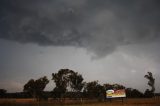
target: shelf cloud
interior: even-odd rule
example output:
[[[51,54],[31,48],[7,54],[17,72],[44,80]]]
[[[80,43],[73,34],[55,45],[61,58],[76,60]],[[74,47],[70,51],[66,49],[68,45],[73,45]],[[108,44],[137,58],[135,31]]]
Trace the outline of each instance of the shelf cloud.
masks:
[[[124,45],[144,43],[147,43],[155,41],[159,41],[160,31],[160,11],[160,0],[133,0],[135,1],[127,0],[103,0],[100,2],[97,0],[52,0],[54,1],[46,0],[29,0],[25,1],[17,0],[0,0],[0,38],[3,39],[12,40],[21,43],[33,43],[37,44],[41,46],[70,46],[81,47],[85,48],[89,51],[94,53],[96,56],[101,57],[105,56],[111,53],[119,46]]]

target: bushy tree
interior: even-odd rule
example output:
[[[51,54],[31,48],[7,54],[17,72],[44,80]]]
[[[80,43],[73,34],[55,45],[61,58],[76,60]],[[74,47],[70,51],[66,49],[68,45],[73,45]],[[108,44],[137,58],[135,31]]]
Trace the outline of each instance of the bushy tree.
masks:
[[[90,98],[104,98],[104,96],[105,90],[103,86],[98,83],[98,81],[91,81],[93,82],[89,82],[85,84],[84,91],[85,95]]]
[[[126,96],[129,98],[142,98],[143,97],[143,93],[136,89],[128,88],[126,90]]]
[[[27,82],[24,86],[24,87],[23,91],[26,92],[30,93],[33,97],[38,99],[42,98],[43,94],[43,91],[48,83],[49,83],[49,81],[46,76],[43,77],[36,80],[32,79]]]
[[[144,95],[146,98],[150,98],[154,96],[152,91],[148,89],[146,89],[145,93],[144,91]]]
[[[111,89],[116,90],[120,89],[124,89],[126,88],[122,85],[118,84],[107,84],[109,83],[103,85],[105,89],[106,90],[110,90]]]
[[[82,75],[78,74],[78,72],[72,72],[69,78],[69,83],[71,90],[71,91],[73,95],[73,96],[77,98],[78,97],[82,97],[81,92],[81,91],[84,86],[83,78]]]
[[[70,86],[73,92],[80,92],[82,89],[84,85],[83,80],[83,79],[82,75],[81,75],[76,72],[72,72],[69,78],[70,79],[69,84],[70,82]]]
[[[73,73],[73,71],[69,69],[61,69],[57,72],[59,73],[52,73],[52,80],[55,82],[56,86],[53,90],[53,94],[57,95],[55,96],[59,98],[60,98],[64,96],[64,95],[67,90],[67,86],[68,86],[71,73]]]
[[[78,74],[78,72],[74,72],[73,70],[67,69],[61,69],[57,72],[59,73],[53,73],[52,76],[52,80],[54,80],[54,81],[56,85],[57,86],[53,89],[53,93],[54,95],[52,96],[60,98],[63,97],[67,90],[67,88],[71,89],[71,92],[77,93],[77,97],[78,95],[79,97],[78,93],[79,94],[83,87],[84,86],[83,79],[82,75]]]

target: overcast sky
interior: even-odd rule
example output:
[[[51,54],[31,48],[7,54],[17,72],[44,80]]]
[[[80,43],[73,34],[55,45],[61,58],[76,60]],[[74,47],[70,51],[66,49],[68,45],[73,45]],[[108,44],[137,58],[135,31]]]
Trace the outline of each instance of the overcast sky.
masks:
[[[160,0],[25,0],[0,0],[0,88],[6,89],[9,92],[19,92],[23,90],[23,85],[31,78],[37,79],[45,75],[50,79],[52,73],[58,72],[59,69],[64,68],[68,68],[80,73],[84,77],[85,81],[99,80],[100,84],[107,83],[116,83],[121,84],[127,87],[132,87],[144,92],[150,86],[147,86],[147,80],[143,77],[148,71],[152,72],[155,79],[156,92],[160,92],[160,19]],[[55,87],[53,81],[50,81],[45,90],[51,90]]]

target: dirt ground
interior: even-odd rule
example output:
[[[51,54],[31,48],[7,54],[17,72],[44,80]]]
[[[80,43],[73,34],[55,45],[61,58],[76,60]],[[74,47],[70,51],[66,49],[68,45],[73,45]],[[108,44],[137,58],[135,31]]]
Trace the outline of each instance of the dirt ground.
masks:
[[[129,99],[125,98],[124,100],[123,98],[123,103],[121,99],[114,99],[111,101],[107,100],[109,101],[103,101],[99,102],[96,100],[76,100],[66,99],[62,101],[53,100],[45,101],[38,102],[33,99],[0,99],[0,106],[29,106],[53,106],[66,105],[79,106],[83,106],[81,105],[86,106],[123,106],[121,105],[126,106],[160,106],[160,98],[156,99],[155,98],[151,98],[147,99],[149,98],[133,99]]]

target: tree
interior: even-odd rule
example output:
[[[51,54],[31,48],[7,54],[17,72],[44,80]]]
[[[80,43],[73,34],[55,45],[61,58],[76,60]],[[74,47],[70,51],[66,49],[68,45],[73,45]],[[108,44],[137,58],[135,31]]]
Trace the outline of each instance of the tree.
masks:
[[[151,72],[148,72],[144,77],[149,80],[148,83],[148,84],[151,88],[150,92],[148,89],[146,90],[147,94],[152,94],[152,97],[154,95],[155,87],[155,78],[154,80],[153,76]],[[148,93],[149,92],[151,93]]]
[[[82,75],[81,75],[76,72],[72,72],[70,76],[69,75],[70,82],[70,86],[73,92],[80,92],[82,89],[84,85],[83,80],[83,79]]]
[[[53,94],[57,95],[55,96],[59,98],[63,97],[67,90],[67,87],[69,83],[69,79],[72,72],[73,74],[73,71],[69,69],[61,69],[57,72],[59,73],[52,73],[52,80],[54,80],[54,81],[56,85],[56,86],[53,90]]]
[[[71,91],[73,95],[71,96],[77,97],[81,97],[81,91],[84,86],[83,78],[82,75],[78,74],[78,72],[73,72],[75,71],[71,72],[71,75],[69,77],[69,86],[70,84]]]
[[[104,95],[105,91],[104,87],[99,84],[98,81],[94,81],[86,83],[85,87],[84,88],[84,93],[85,93],[87,97],[92,98],[102,98],[100,99],[104,98]]]
[[[53,90],[53,97],[57,97],[60,98],[65,96],[69,94],[71,96],[78,97],[80,96],[80,92],[82,89],[84,85],[83,80],[83,79],[82,75],[78,74],[78,72],[74,72],[73,70],[67,69],[61,69],[57,72],[59,73],[53,73],[52,76],[52,80],[54,80],[54,81],[56,85],[56,86]],[[71,92],[67,94],[67,92],[66,94],[67,88],[71,89]],[[77,96],[74,96],[75,95]]]
[[[137,90],[137,89],[128,88],[124,91],[126,91],[126,96],[130,98],[142,98],[143,97],[143,93]]]
[[[120,89],[124,89],[126,88],[122,85],[118,84],[105,84],[103,85],[105,89],[106,90],[110,90],[111,89],[116,90]]]
[[[49,83],[49,81],[46,76],[43,77],[36,80],[32,79],[27,82],[24,86],[24,87],[23,91],[26,92],[27,92],[33,96],[35,98],[39,99],[43,97],[43,91],[48,83]]]
[[[0,89],[0,98],[4,98],[6,94],[7,91],[4,89]]]
[[[148,89],[146,89],[145,93],[144,91],[144,95],[146,98],[150,98],[154,96],[153,93],[154,92],[152,92]]]

